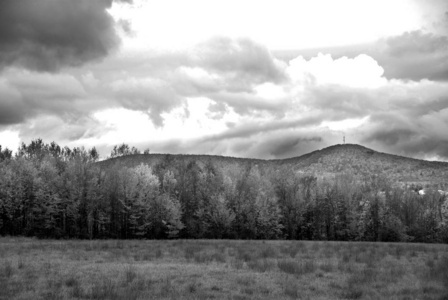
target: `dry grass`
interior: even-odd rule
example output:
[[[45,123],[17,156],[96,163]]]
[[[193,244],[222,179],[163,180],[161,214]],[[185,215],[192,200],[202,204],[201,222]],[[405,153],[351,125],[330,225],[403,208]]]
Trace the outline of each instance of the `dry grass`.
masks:
[[[448,299],[448,245],[366,243],[282,241],[175,240],[169,241],[126,241],[116,240],[94,241],[46,241],[22,238],[0,238],[0,299],[182,299],[386,299]]]

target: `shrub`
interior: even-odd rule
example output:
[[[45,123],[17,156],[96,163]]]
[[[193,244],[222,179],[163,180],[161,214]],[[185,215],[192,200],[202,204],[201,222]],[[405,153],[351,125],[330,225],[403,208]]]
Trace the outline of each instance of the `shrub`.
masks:
[[[428,268],[429,278],[441,281],[445,286],[448,286],[448,256],[446,255],[441,258],[439,263],[435,264],[434,260],[428,260],[427,259],[426,264]]]
[[[14,272],[14,269],[10,261],[6,261],[3,266],[1,270],[1,274],[0,275],[5,277],[8,278],[12,276]]]
[[[157,249],[155,255],[157,259],[158,257],[158,259],[163,257],[163,253],[161,249],[159,248]]]
[[[297,299],[299,295],[299,288],[296,282],[291,280],[287,280],[289,281],[285,282],[284,289],[284,294],[293,299]]]
[[[290,259],[281,259],[283,260],[278,260],[277,264],[279,269],[283,272],[290,274],[299,274],[300,270],[300,266],[298,262],[294,260]]]
[[[326,272],[332,272],[334,268],[333,264],[332,263],[327,261],[328,262],[326,262],[319,264],[319,268],[323,271]]]
[[[67,278],[66,277],[65,284],[68,287],[76,287],[74,286],[79,285],[79,282],[77,278],[73,275],[72,275]]]
[[[96,281],[91,289],[90,294],[88,295],[84,295],[91,299],[117,299],[118,297],[118,292],[116,284],[111,279],[107,278],[103,278],[102,280]]]
[[[271,246],[266,246],[268,247],[264,247],[261,251],[260,256],[265,259],[268,258],[274,258],[278,256],[278,250]]]
[[[302,265],[303,273],[310,273],[314,272],[317,268],[316,264],[314,260],[308,260],[303,264]]]
[[[125,275],[126,283],[131,283],[137,276],[137,274],[134,267],[132,265],[128,265],[125,271]]]
[[[247,264],[250,269],[253,270],[260,272],[265,272],[272,269],[275,265],[272,261],[265,259],[261,259],[263,260],[257,260],[248,262]]]
[[[201,251],[200,247],[193,245],[189,245],[191,246],[187,246],[184,251],[184,255],[187,260],[189,260],[195,257],[195,254],[200,251]]]
[[[19,256],[18,261],[18,269],[21,269],[25,267],[25,259],[21,256]]]
[[[173,286],[170,278],[166,278],[163,282],[161,288],[160,293],[162,297],[166,297],[171,293],[173,292]]]

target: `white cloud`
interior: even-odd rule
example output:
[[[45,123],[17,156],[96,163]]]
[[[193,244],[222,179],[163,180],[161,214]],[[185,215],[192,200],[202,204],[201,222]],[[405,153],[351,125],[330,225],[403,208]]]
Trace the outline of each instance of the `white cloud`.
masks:
[[[162,117],[165,121],[163,127],[156,127],[144,112],[134,111],[122,108],[110,109],[95,113],[94,118],[104,127],[104,134],[97,137],[100,144],[114,145],[123,142],[133,144],[160,144],[166,143],[172,140],[182,140],[187,142],[191,142],[205,135],[220,132],[227,128],[223,121],[205,117],[209,111],[209,106],[214,102],[206,98],[187,98],[182,105],[168,112],[162,113]],[[237,121],[237,115],[230,111],[225,114],[224,119],[228,121]]]
[[[349,131],[363,125],[364,124],[368,121],[369,117],[368,116],[361,118],[347,119],[339,121],[323,121],[320,127],[325,128],[327,128],[333,131]]]
[[[383,76],[384,70],[374,59],[369,56],[362,54],[352,59],[345,57],[337,59],[333,59],[330,54],[323,55],[319,53],[318,57],[314,57],[307,61],[300,56],[290,61],[287,71],[293,81],[303,84],[319,85],[334,84],[356,88],[377,88],[387,83],[387,81]]]

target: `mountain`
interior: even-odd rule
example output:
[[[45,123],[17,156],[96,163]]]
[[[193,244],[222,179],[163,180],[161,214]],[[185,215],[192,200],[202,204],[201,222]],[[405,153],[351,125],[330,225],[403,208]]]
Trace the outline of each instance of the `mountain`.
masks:
[[[321,177],[333,176],[340,173],[348,173],[355,176],[374,175],[386,175],[395,185],[412,185],[437,187],[444,190],[448,185],[448,162],[427,161],[378,152],[360,145],[352,144],[339,144],[293,158],[268,160],[206,155],[195,155],[145,154],[131,155],[118,157],[99,162],[100,167],[109,167],[117,164],[123,166],[132,167],[143,163],[154,167],[158,164],[170,164],[187,163],[193,160],[202,167],[210,160],[216,168],[223,170],[234,169],[242,170],[249,166],[256,166],[263,172],[275,171],[282,169],[289,169],[299,173],[312,174]]]

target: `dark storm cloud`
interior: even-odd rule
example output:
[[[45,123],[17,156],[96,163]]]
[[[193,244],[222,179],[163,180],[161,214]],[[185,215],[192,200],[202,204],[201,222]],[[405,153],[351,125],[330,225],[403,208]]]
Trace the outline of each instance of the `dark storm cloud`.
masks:
[[[413,99],[407,100],[411,103],[409,107],[390,106],[390,111],[384,112],[375,112],[371,114],[369,124],[363,128],[364,135],[361,142],[373,145],[378,145],[389,152],[422,158],[433,157],[438,157],[448,161],[448,138],[446,134],[448,131],[448,100],[446,97],[433,99],[430,96],[426,101],[428,105],[412,104]],[[439,104],[444,102],[444,106]]]
[[[372,55],[385,70],[385,77],[389,78],[393,78],[417,80],[424,79],[444,81],[448,80],[448,37],[429,33],[419,30],[417,31],[407,32],[399,36],[391,37],[379,42],[379,49]]]
[[[389,127],[385,128],[379,128],[372,133],[367,138],[363,138],[365,142],[379,142],[384,145],[389,146],[397,146],[397,144],[407,143],[418,136],[414,131],[407,128],[392,128]]]
[[[274,131],[284,129],[290,129],[295,128],[301,126],[306,126],[319,124],[322,121],[321,116],[308,116],[300,119],[292,120],[283,120],[271,122],[259,123],[260,122],[247,123],[237,126],[232,127],[226,131],[222,133],[216,135],[210,136],[203,138],[202,142],[217,141],[221,141],[225,140],[243,138],[248,138],[260,134]]]
[[[317,110],[325,113],[322,117],[328,121],[336,121],[348,118],[361,117],[365,116],[371,110],[376,109],[381,105],[372,93],[373,92],[360,88],[349,88],[337,85],[327,85],[329,86],[317,87],[310,87],[307,91],[302,103]]]
[[[397,148],[403,152],[412,156],[413,156],[417,153],[423,158],[427,157],[436,156],[436,157],[446,161],[448,160],[448,140],[439,140],[431,138],[425,136],[421,136],[420,139],[416,140],[413,142],[398,146]]]
[[[285,80],[286,78],[281,65],[273,59],[272,55],[267,48],[260,45],[249,39],[232,39],[223,37],[212,39],[198,46],[196,50],[196,55],[199,65],[208,70],[211,70],[221,74],[225,74],[229,79],[233,79],[242,82],[250,82],[257,83],[270,82],[279,83]]]
[[[149,109],[149,116],[156,126],[163,126],[163,120],[161,113],[169,111],[181,103],[181,98],[170,83],[162,80],[148,78],[144,79],[131,79],[118,80],[112,84],[112,91],[114,94],[110,97],[115,97],[121,106],[128,109],[147,112]]]
[[[212,143],[210,142],[204,145],[214,145],[215,147],[210,150],[223,153],[231,153],[236,156],[269,159],[273,159],[293,157],[302,155],[314,150],[319,146],[325,145],[324,137],[305,131],[307,130],[297,130],[293,129],[291,130],[276,132],[261,132],[257,135],[248,137],[244,139],[227,140],[216,143]]]
[[[448,160],[448,140],[440,137],[429,134],[429,136],[427,131],[394,126],[390,127],[386,126],[377,126],[373,132],[367,134],[362,142],[367,144],[378,145],[384,148],[389,152],[412,157],[419,158],[437,157],[443,160]],[[385,120],[390,123],[393,120]]]
[[[120,43],[114,28],[114,20],[106,10],[112,5],[112,0],[1,0],[0,5],[0,68],[14,65],[36,70],[51,71],[57,70],[64,66],[78,66],[90,61],[104,57]]]
[[[290,104],[286,99],[272,99],[263,97],[249,93],[234,93],[222,92],[218,93],[210,94],[209,97],[213,100],[219,103],[224,103],[233,108],[234,108],[235,112],[241,115],[245,115],[250,114],[254,112],[261,111],[268,111],[281,117],[288,108]]]
[[[7,81],[0,78],[0,125],[16,124],[24,120],[24,112],[26,108],[21,98],[21,94],[15,89],[11,87]]]
[[[41,114],[47,115],[49,114],[63,116],[66,118],[72,115],[78,115],[84,113],[97,104],[86,101],[87,94],[83,86],[77,79],[70,75],[60,74],[38,73],[14,69],[9,69],[4,72],[0,78],[0,124],[4,125],[17,124]]]
[[[305,144],[313,143],[322,141],[322,137],[308,137],[310,138],[303,137],[285,136],[287,137],[281,136],[283,137],[277,137],[274,139],[267,141],[263,143],[264,148],[268,150],[271,155],[276,158],[281,158],[290,157],[296,155]]]
[[[16,126],[15,128],[20,129],[20,138],[24,141],[30,141],[38,137],[39,137],[46,141],[57,141],[62,145],[68,143],[101,135],[105,130],[98,121],[88,116],[81,116],[74,118],[63,119],[57,116],[47,116],[38,117],[32,120]]]
[[[179,63],[176,69],[175,78],[180,90],[190,95],[219,92],[238,93],[251,93],[256,85],[267,83],[281,84],[287,82],[287,77],[285,72],[286,64],[274,58],[267,48],[249,39],[234,39],[221,37],[211,39],[194,47],[189,53],[180,54],[177,58],[173,55],[172,59]],[[201,72],[204,74],[196,74],[196,78],[195,73]]]

